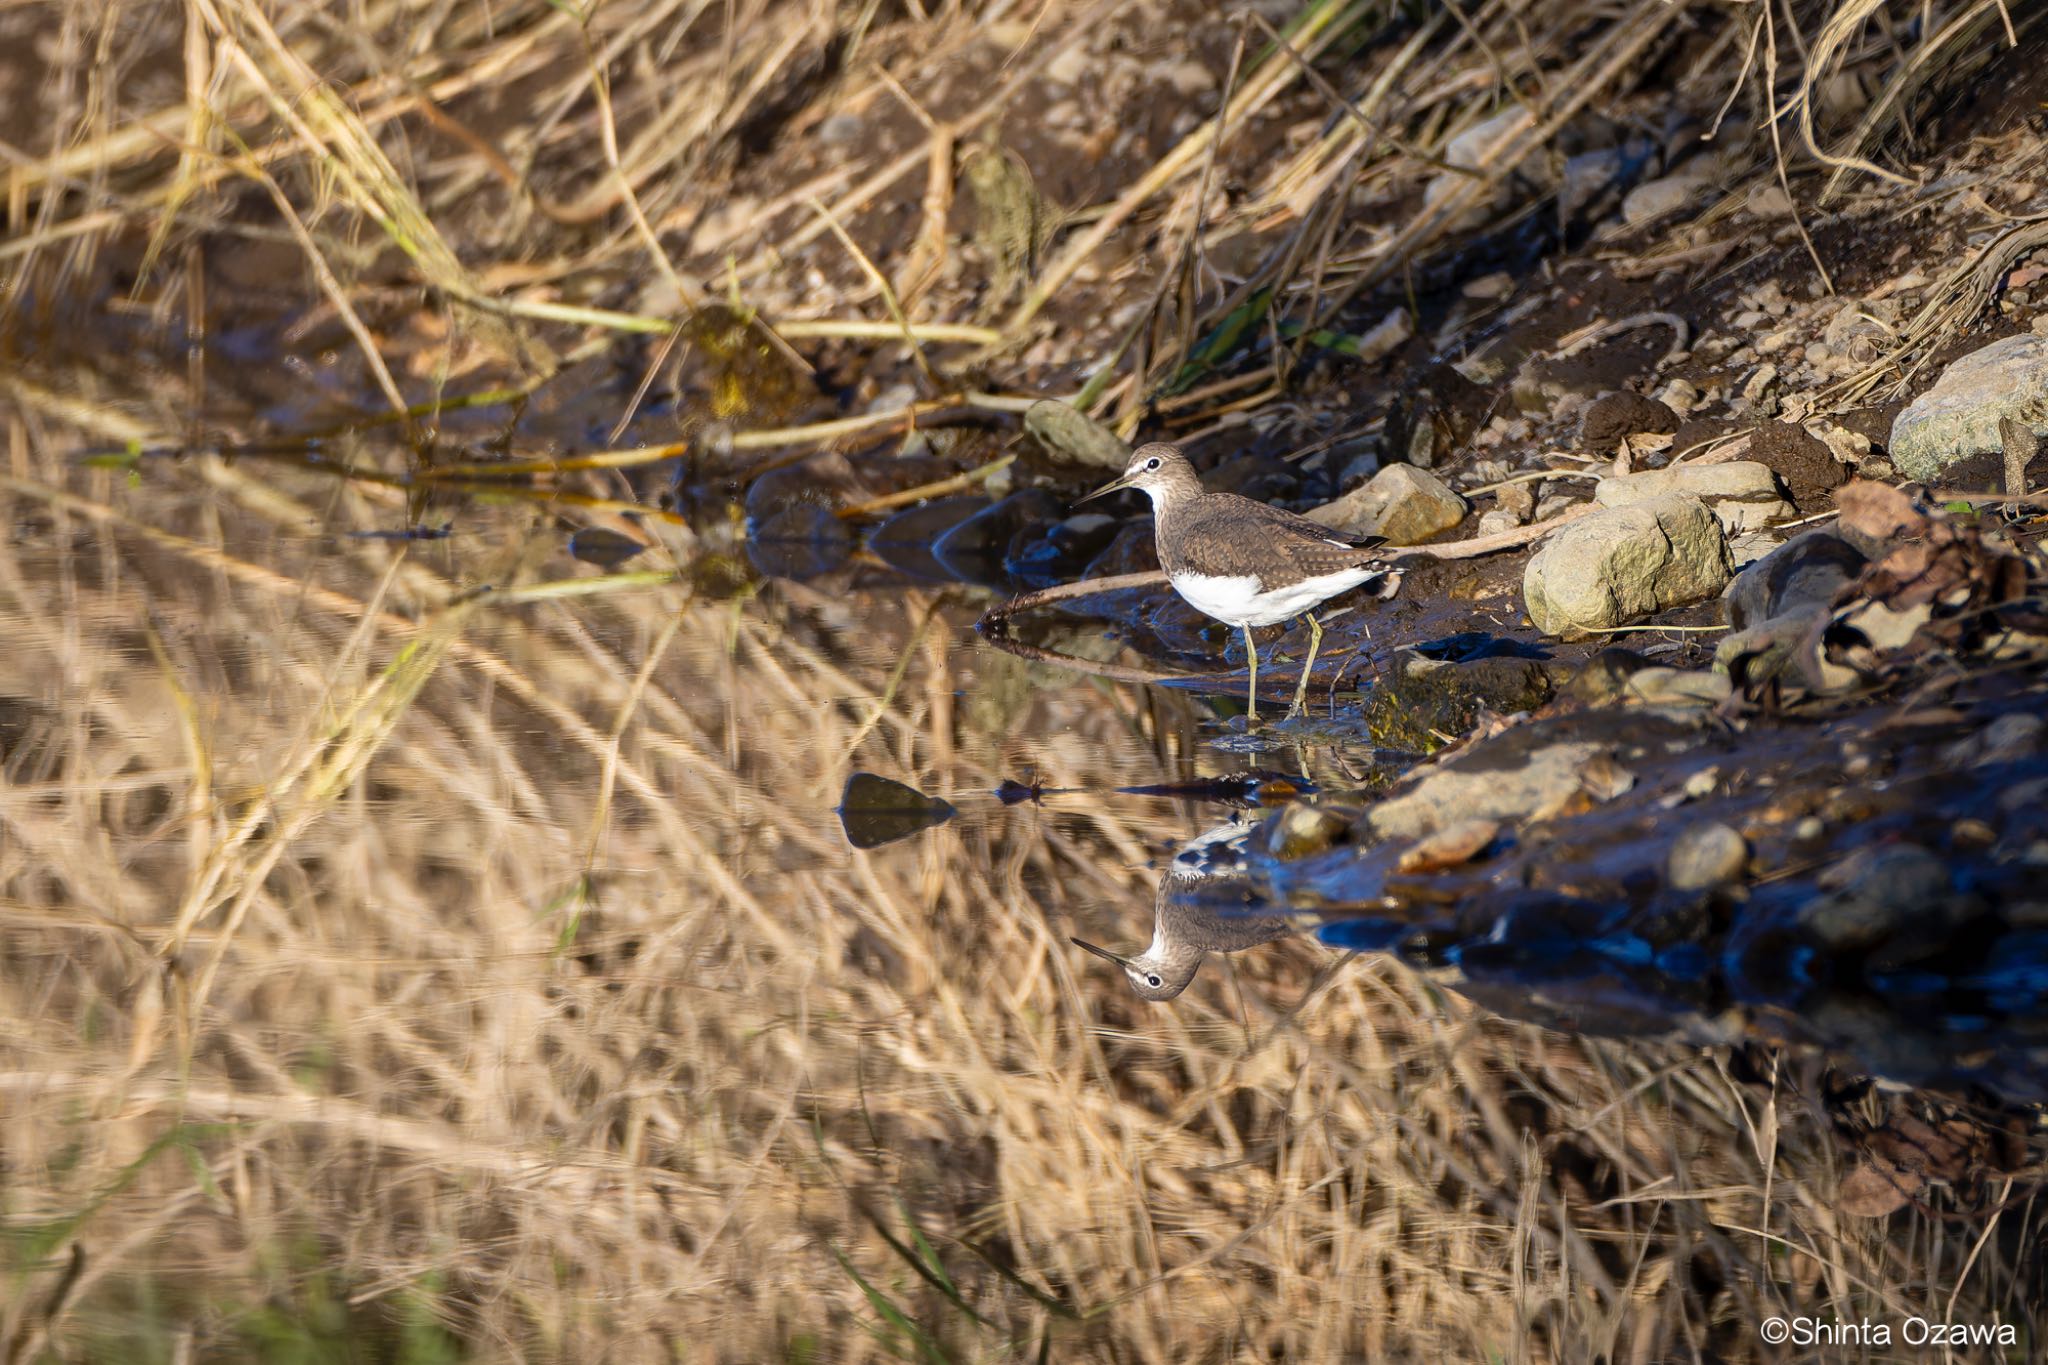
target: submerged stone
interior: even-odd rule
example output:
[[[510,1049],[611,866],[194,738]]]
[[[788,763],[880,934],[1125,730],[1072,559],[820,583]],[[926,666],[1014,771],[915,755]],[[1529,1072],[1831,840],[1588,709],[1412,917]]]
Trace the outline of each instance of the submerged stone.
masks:
[[[869,548],[892,567],[914,576],[941,581],[953,578],[933,553],[936,542],[952,529],[990,505],[988,499],[977,495],[959,495],[930,501],[895,513],[869,535]]]
[[[1007,586],[1004,562],[1011,545],[1021,532],[1038,529],[1064,518],[1066,505],[1044,488],[1021,489],[962,522],[941,537],[933,546],[934,559],[959,579],[991,586]]]

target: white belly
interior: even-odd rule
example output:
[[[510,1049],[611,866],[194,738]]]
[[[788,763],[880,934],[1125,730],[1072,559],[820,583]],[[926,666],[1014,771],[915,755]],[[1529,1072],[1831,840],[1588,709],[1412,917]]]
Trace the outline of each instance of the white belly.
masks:
[[[1258,577],[1250,575],[1225,577],[1185,574],[1172,577],[1172,586],[1191,605],[1204,614],[1232,625],[1260,626],[1293,619],[1323,601],[1359,585],[1376,576],[1379,570],[1355,568],[1303,580],[1286,587],[1260,592]]]

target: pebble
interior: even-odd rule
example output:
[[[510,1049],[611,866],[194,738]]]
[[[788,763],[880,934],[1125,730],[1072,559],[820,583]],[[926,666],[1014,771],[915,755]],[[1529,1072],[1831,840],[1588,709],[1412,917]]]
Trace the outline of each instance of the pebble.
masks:
[[[1505,484],[1497,489],[1494,496],[1497,509],[1508,511],[1514,514],[1518,522],[1525,522],[1531,519],[1536,509],[1535,485],[1529,481]]]
[[[1498,271],[1467,281],[1462,287],[1461,292],[1464,297],[1475,300],[1494,301],[1506,298],[1514,291],[1514,280],[1508,273]]]
[[[1622,204],[1622,218],[1629,227],[1640,226],[1683,208],[1707,187],[1708,181],[1703,175],[1681,173],[1647,181],[1635,187],[1624,198]]]
[[[1755,186],[1747,196],[1744,207],[1752,216],[1766,220],[1790,217],[1793,213],[1793,203],[1789,195],[1779,186],[1766,183]]]
[[[862,119],[853,114],[841,113],[827,118],[818,126],[817,135],[820,141],[828,145],[849,145],[860,139],[864,126]]]
[[[1711,822],[1687,828],[1675,840],[1667,858],[1667,879],[1673,887],[1682,891],[1702,890],[1736,881],[1741,876],[1748,859],[1748,846],[1742,835],[1726,824]]]
[[[1338,529],[1383,536],[1394,545],[1416,545],[1461,523],[1468,510],[1465,500],[1432,473],[1407,464],[1394,464],[1380,470],[1364,486],[1306,514],[1312,520]]]
[[[1705,670],[1688,670],[1654,666],[1638,670],[1629,677],[1623,690],[1633,699],[1653,705],[1689,707],[1718,705],[1731,695],[1732,684],[1727,673]]]
[[[1702,397],[1701,390],[1685,379],[1672,379],[1653,396],[1682,417],[1700,407]]]
[[[1766,398],[1779,376],[1778,367],[1770,362],[1759,367],[1743,386],[1741,397],[1742,403],[1752,410],[1761,413],[1765,410]]]
[[[1529,562],[1524,575],[1524,603],[1532,622],[1543,632],[1571,640],[1717,595],[1728,581],[1733,568],[1722,524],[1701,500],[1687,493],[1670,492],[1633,505],[1604,508],[1558,531]]]

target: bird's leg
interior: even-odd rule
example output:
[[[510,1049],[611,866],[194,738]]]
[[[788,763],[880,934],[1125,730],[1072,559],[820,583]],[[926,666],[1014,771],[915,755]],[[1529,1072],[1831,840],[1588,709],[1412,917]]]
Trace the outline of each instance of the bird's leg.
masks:
[[[1249,667],[1249,687],[1248,724],[1257,724],[1257,674],[1258,660],[1256,648],[1249,623],[1240,626],[1246,642]]]
[[[1311,630],[1311,644],[1306,663],[1301,672],[1293,705],[1288,714],[1289,718],[1303,714],[1307,690],[1319,649],[1322,632],[1318,618],[1312,612],[1304,614]]]

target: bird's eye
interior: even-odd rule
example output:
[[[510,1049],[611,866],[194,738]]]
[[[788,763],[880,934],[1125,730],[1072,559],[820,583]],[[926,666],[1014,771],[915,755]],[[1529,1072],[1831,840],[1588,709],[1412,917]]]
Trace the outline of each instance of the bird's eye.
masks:
[[[1148,470],[1154,470],[1160,467],[1160,460],[1156,457],[1152,457],[1147,462],[1145,468]]]
[[[1147,975],[1147,981],[1149,986],[1156,989],[1162,987],[1163,983],[1162,979],[1156,974]]]

